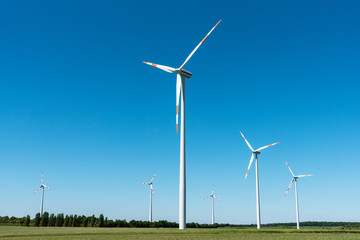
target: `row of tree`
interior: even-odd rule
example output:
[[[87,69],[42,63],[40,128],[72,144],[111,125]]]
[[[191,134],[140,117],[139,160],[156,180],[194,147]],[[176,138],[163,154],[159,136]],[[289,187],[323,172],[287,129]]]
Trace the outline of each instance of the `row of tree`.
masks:
[[[26,217],[20,218],[13,217],[9,218],[8,216],[0,217],[0,224],[13,225],[29,226],[46,227],[110,227],[108,228],[117,227],[146,228],[178,228],[178,223],[174,222],[169,222],[165,220],[161,220],[156,222],[140,221],[132,220],[128,222],[125,220],[108,220],[108,217],[104,218],[104,214],[100,214],[99,217],[95,217],[95,215],[90,216],[78,215],[50,214],[46,212],[40,217],[40,213],[36,214],[35,219],[30,219],[30,216],[28,214]],[[231,224],[201,224],[192,222],[194,223],[187,223],[187,228],[206,228],[229,227]]]
[[[25,217],[20,218],[4,216],[5,217],[0,217],[0,224],[5,225],[35,226],[40,227],[138,227],[147,228],[151,227],[158,228],[174,228],[178,227],[178,224],[174,222],[170,222],[163,220],[156,222],[140,221],[132,220],[128,222],[125,220],[110,220],[102,214],[100,214],[98,218],[94,215],[90,216],[78,215],[51,214],[46,212],[40,217],[40,213],[36,214],[35,219],[30,219],[29,214]]]
[[[4,216],[5,217],[0,217],[0,224],[5,225],[35,226],[40,227],[109,227],[107,228],[120,227],[145,228],[178,228],[178,223],[174,222],[170,222],[163,220],[156,222],[140,221],[132,220],[128,222],[125,220],[110,220],[102,214],[97,217],[94,215],[90,216],[78,215],[50,214],[46,212],[40,217],[40,213],[36,214],[35,219],[31,219],[29,215],[25,217],[20,218]],[[315,227],[331,227],[360,228],[360,222],[311,222],[302,222],[300,226]],[[255,224],[247,225],[221,224],[201,224],[192,222],[186,224],[187,228],[207,228],[230,227],[255,227]],[[274,223],[272,224],[264,224],[263,227],[279,227],[284,228],[296,226],[296,223]]]

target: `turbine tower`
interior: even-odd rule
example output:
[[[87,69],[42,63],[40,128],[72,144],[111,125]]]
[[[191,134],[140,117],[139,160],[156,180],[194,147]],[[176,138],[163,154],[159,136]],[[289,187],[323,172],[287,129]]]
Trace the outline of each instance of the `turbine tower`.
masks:
[[[40,213],[40,218],[43,214],[43,210],[44,194],[44,189],[46,188],[50,190],[51,189],[44,184],[43,183],[43,174],[42,172],[41,181],[41,186],[33,193],[36,194],[42,187],[42,196],[41,200]]]
[[[220,200],[217,198],[216,197],[214,194],[214,188],[215,188],[213,185],[212,194],[204,198],[205,199],[212,198],[212,224],[216,223],[215,222],[214,209],[214,200],[215,198],[218,202]]]
[[[149,216],[149,222],[152,222],[152,197],[154,194],[153,185],[153,181],[157,173],[158,172],[156,172],[149,183],[139,183],[142,184],[149,185],[150,187],[150,201]]]
[[[180,92],[182,92],[181,97],[181,115],[180,138],[180,169],[179,192],[179,229],[186,229],[186,184],[185,143],[185,79],[191,77],[192,73],[184,69],[184,67],[190,59],[200,46],[211,33],[220,22],[220,20],[210,31],[202,40],[190,54],[179,68],[174,68],[148,62],[143,63],[153,66],[170,73],[177,73],[176,90],[176,130],[178,133],[178,124],[179,102]]]
[[[285,198],[287,194],[293,183],[294,181],[295,183],[295,190],[296,206],[296,211],[297,225],[297,229],[300,229],[299,224],[299,217],[298,200],[297,183],[298,178],[310,176],[314,176],[312,174],[308,175],[301,175],[295,176],[292,171],[290,167],[286,161],[285,162],[290,171],[292,175],[293,176],[291,181],[289,185],[285,194]]]
[[[256,183],[256,196],[257,216],[257,227],[259,230],[261,226],[260,215],[260,205],[259,186],[258,167],[258,156],[260,153],[260,151],[271,146],[278,144],[279,142],[274,143],[263,147],[261,147],[255,150],[252,147],[241,132],[240,130],[240,133],[244,139],[246,143],[252,152],[252,153],[247,171],[245,176],[244,183],[245,183],[249,170],[254,159],[255,156],[255,163]]]

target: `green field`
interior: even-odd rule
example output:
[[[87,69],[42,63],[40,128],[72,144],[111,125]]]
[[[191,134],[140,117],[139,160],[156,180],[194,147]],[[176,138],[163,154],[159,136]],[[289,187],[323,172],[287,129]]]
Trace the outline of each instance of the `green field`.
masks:
[[[0,226],[0,239],[52,239],[56,240],[65,239],[94,239],[98,240],[107,239],[140,239],[144,240],[153,239],[236,239],[266,239],[273,240],[277,239],[281,240],[290,239],[308,240],[317,239],[335,240],[342,239],[347,240],[360,239],[360,230],[341,230],[331,229],[327,230],[321,229],[307,229],[298,231],[296,230],[267,229],[258,230],[254,229],[189,229],[181,231],[177,229],[161,229],[127,228],[63,228],[48,227],[44,228],[34,227],[4,226]]]

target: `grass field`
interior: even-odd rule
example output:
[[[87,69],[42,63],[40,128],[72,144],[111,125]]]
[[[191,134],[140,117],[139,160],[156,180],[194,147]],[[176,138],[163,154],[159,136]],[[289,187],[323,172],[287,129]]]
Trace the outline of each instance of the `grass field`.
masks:
[[[238,239],[256,239],[283,240],[287,239],[298,240],[315,240],[320,239],[333,240],[337,240],[341,239],[346,240],[360,239],[360,230],[350,230],[348,231],[332,229],[326,230],[322,229],[300,230],[263,229],[259,231],[255,229],[189,229],[182,231],[175,229],[152,229],[130,228],[60,228],[48,227],[44,228],[34,227],[0,226],[0,239],[33,239],[52,239],[56,240],[71,239],[87,239],[102,240],[107,239],[111,240],[116,239],[139,239],[143,240],[154,239]]]

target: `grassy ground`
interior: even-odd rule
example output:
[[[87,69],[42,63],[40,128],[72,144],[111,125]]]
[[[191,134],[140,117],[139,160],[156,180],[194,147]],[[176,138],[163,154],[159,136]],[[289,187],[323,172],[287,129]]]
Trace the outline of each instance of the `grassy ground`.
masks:
[[[0,226],[0,239],[29,239],[33,240],[38,239],[52,239],[56,240],[73,239],[99,240],[130,239],[139,239],[143,240],[158,239],[207,239],[243,239],[250,240],[254,239],[285,240],[290,239],[295,240],[299,239],[304,240],[349,240],[360,239],[360,231],[347,231],[331,229],[331,230],[316,229],[306,230],[299,230],[263,229],[259,231],[255,229],[189,229],[182,231],[175,229],[150,229],[128,228],[110,228],[106,229],[102,228],[58,228],[48,227],[44,228],[34,227]]]

